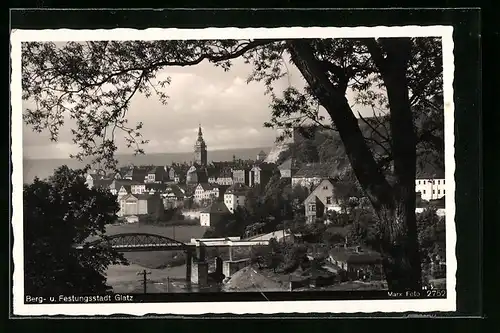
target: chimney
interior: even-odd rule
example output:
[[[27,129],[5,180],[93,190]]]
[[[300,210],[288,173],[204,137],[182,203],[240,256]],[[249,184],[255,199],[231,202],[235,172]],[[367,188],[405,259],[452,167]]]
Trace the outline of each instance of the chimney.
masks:
[[[356,246],[356,252],[359,253],[363,252],[362,248],[360,247],[362,246]]]

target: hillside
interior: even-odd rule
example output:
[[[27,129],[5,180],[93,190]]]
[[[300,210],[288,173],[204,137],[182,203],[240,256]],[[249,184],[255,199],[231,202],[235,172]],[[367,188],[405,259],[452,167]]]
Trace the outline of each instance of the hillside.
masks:
[[[334,168],[341,174],[350,170],[350,164],[346,155],[343,144],[337,131],[311,126],[305,126],[294,129],[293,138],[293,142],[287,145],[278,145],[272,150],[279,151],[278,165],[289,158],[293,158],[296,166],[307,163],[331,163]],[[365,121],[359,120],[360,128],[365,138],[372,138],[367,142],[377,160],[382,161],[386,154],[386,150],[390,150],[388,143],[384,142],[383,137],[387,137],[389,128],[388,119],[380,118],[365,118]],[[417,146],[417,177],[434,177],[439,178],[444,177],[444,153],[439,153],[425,145],[421,144]],[[416,120],[419,132],[428,127],[429,120],[422,117]],[[390,163],[385,163],[386,170],[390,170]]]

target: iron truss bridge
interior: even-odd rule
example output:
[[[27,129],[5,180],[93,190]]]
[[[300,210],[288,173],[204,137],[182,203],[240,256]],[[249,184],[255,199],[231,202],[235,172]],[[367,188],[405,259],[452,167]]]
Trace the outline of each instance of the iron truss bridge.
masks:
[[[178,250],[187,250],[193,246],[191,246],[170,238],[158,235],[143,233],[128,233],[124,234],[119,234],[108,236],[106,240],[97,240],[89,243],[87,247],[92,248],[101,245],[105,245],[110,246],[114,249],[121,252],[155,251]],[[83,249],[84,245],[78,245],[76,249]]]

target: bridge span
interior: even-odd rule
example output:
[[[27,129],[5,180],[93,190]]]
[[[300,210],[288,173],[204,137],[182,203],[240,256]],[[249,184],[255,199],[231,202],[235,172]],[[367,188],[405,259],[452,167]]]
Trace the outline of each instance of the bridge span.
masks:
[[[225,271],[230,272],[232,264],[237,264],[233,259],[232,248],[240,247],[265,246],[269,244],[269,240],[242,240],[238,237],[191,239],[189,243],[185,243],[166,237],[154,234],[140,233],[125,233],[110,236],[106,236],[100,239],[84,244],[77,245],[76,249],[81,250],[97,248],[103,246],[108,246],[120,252],[162,251],[182,251],[186,253],[186,279],[188,282],[199,283],[206,280],[208,269],[205,252],[206,248],[229,248],[229,260],[222,263],[229,268]]]

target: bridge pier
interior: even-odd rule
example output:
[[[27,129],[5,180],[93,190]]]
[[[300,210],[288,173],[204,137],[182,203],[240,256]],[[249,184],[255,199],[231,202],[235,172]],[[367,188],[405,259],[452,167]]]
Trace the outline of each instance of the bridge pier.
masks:
[[[208,264],[206,260],[206,250],[203,245],[196,248],[196,257],[192,259],[191,275],[190,278],[191,283],[196,284],[201,287],[208,285]]]
[[[192,271],[193,255],[192,250],[188,249],[186,252],[186,283],[190,284],[191,283]]]

